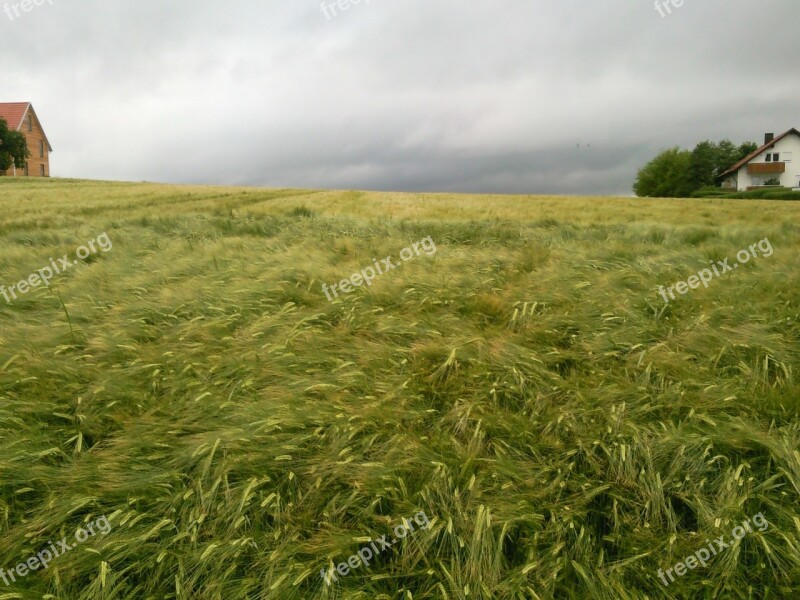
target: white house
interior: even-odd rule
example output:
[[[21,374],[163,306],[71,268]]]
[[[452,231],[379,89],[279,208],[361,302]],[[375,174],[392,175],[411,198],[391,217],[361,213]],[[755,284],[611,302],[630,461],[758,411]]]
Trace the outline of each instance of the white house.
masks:
[[[722,187],[739,191],[745,191],[771,185],[778,185],[788,188],[800,188],[800,132],[794,128],[776,137],[769,133],[765,135],[765,144],[723,173],[719,177],[722,181]]]

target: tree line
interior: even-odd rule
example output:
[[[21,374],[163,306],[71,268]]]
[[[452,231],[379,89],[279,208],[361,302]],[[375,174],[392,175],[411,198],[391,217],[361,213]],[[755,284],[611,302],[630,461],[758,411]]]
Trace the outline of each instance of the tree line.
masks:
[[[716,143],[708,140],[698,143],[693,150],[683,150],[677,147],[671,148],[660,153],[639,171],[633,189],[638,197],[690,197],[693,192],[706,187],[718,187],[717,177],[738,162],[756,150],[759,146],[752,142],[746,142],[738,146],[726,139]]]

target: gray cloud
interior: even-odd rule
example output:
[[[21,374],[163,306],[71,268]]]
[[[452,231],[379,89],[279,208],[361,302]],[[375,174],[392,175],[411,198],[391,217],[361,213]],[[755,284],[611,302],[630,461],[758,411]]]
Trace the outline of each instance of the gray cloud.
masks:
[[[318,0],[205,2],[138,0],[52,0],[12,20],[0,12],[0,47],[4,53],[0,101],[32,100],[54,146],[53,175],[117,179],[310,187],[534,193],[628,193],[637,169],[661,148],[723,138],[759,141],[764,132],[798,127],[795,23],[800,11],[796,0],[732,0],[689,0],[662,19],[650,0],[622,0],[588,3],[583,0],[502,0],[490,3],[371,0],[327,20]]]

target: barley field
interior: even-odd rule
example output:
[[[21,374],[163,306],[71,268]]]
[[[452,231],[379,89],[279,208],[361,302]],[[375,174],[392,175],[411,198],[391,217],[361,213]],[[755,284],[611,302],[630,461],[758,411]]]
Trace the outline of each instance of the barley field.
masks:
[[[800,584],[800,203],[767,201],[485,196],[229,188],[0,178],[0,286],[19,286],[0,300],[0,554],[0,599],[365,600],[796,598]],[[772,250],[665,304],[658,292],[767,238]],[[423,240],[436,247],[329,301],[321,286],[337,283]],[[44,285],[17,284],[105,234],[109,244],[79,258]],[[347,561],[386,535],[395,542],[356,567]],[[722,536],[726,543],[702,566],[686,559]],[[79,539],[76,533],[106,518],[107,528]]]

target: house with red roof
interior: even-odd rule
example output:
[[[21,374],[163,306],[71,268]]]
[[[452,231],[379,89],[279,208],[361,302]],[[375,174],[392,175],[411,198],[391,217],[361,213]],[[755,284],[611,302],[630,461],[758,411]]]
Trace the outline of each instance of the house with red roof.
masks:
[[[765,141],[763,145],[719,176],[723,188],[744,191],[773,186],[781,186],[787,188],[800,188],[800,131],[794,128],[776,137],[770,133],[765,134]]]
[[[0,119],[5,120],[10,130],[22,132],[26,137],[28,149],[30,153],[24,168],[20,169],[13,166],[6,172],[0,171],[0,176],[19,176],[50,177],[49,155],[52,149],[41,124],[30,102],[21,102],[19,103],[0,103]]]

